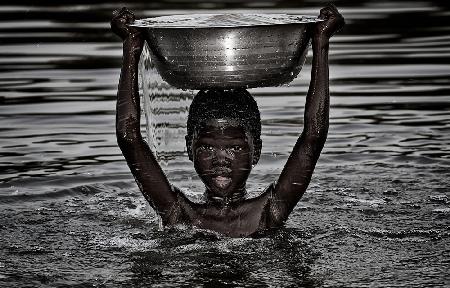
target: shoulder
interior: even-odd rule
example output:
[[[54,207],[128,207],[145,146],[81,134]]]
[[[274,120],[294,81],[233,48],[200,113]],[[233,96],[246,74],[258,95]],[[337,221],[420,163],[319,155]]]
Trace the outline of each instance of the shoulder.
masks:
[[[163,225],[166,225],[187,224],[189,217],[188,217],[192,212],[194,208],[195,203],[188,199],[181,189],[173,185],[170,185],[173,192],[175,192],[176,198],[171,205],[161,217],[162,219]]]
[[[286,212],[281,208],[285,206],[279,204],[281,200],[276,197],[275,192],[276,181],[272,182],[259,197],[264,201],[264,206],[263,215],[267,228],[274,229],[272,228],[277,228],[284,225],[287,218]]]

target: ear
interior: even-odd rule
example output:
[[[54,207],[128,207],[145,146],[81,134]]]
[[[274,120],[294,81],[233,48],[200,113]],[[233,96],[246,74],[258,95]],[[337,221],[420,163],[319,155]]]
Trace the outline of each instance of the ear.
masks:
[[[193,161],[192,144],[192,138],[187,135],[185,137],[187,151],[189,160],[192,161]]]
[[[253,145],[254,143],[254,150],[252,164],[255,165],[257,164],[260,158],[262,146],[262,140],[260,139],[255,139]]]

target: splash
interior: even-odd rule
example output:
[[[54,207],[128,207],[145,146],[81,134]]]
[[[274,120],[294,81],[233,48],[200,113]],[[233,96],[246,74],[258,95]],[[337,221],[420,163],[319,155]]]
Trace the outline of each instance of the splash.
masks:
[[[195,201],[203,199],[201,195],[204,188],[200,181],[191,181],[194,180],[199,180],[187,155],[185,137],[187,130],[186,126],[189,107],[197,91],[178,89],[170,85],[164,81],[157,71],[152,60],[152,54],[146,43],[141,56],[139,68],[140,70],[140,83],[142,94],[142,102],[141,106],[145,116],[145,127],[148,144],[172,184],[182,189],[186,196]]]
[[[146,120],[145,126],[148,143],[160,163],[166,165],[177,156],[183,155],[186,151],[185,145],[186,123],[189,106],[195,94],[194,90],[184,90],[175,88],[163,80],[156,70],[151,58],[151,52],[146,43],[145,45],[140,60],[140,83],[142,90],[142,108],[144,112]]]

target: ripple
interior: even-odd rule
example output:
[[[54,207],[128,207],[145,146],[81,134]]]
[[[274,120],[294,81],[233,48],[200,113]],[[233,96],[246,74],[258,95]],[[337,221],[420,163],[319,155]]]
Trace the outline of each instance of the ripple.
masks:
[[[450,234],[440,231],[431,229],[427,230],[414,229],[410,230],[394,231],[379,229],[372,229],[370,230],[366,230],[360,231],[365,234],[376,238],[389,239],[403,241],[420,241],[437,240],[443,238],[449,238]]]
[[[0,286],[112,286],[200,286],[363,287],[376,283],[381,286],[442,287],[448,282],[448,216],[449,212],[448,187],[450,156],[449,112],[450,42],[447,7],[440,1],[390,1],[337,3],[347,22],[344,29],[330,40],[330,77],[331,107],[328,139],[316,168],[310,187],[279,234],[259,239],[230,239],[191,229],[160,230],[158,220],[136,185],[116,143],[114,121],[116,92],[122,53],[119,39],[110,33],[109,21],[116,4],[99,1],[88,4],[78,1],[57,5],[51,1],[44,0],[32,4],[0,5],[0,120],[2,124],[0,131],[0,252]],[[309,55],[300,76],[289,85],[250,90],[257,100],[263,119],[263,156],[249,178],[248,187],[255,196],[278,177],[302,129],[305,100],[311,73]],[[156,109],[164,126],[158,126],[161,142],[167,149],[159,154],[163,168],[171,182],[189,192],[190,197],[200,200],[203,187],[185,153],[184,142],[185,118],[192,94],[160,85],[161,100]],[[321,4],[316,1],[305,1],[300,8],[296,1],[244,2],[229,1],[202,3],[179,1],[134,2],[126,4],[141,17],[196,13],[248,13],[261,12],[317,15]]]

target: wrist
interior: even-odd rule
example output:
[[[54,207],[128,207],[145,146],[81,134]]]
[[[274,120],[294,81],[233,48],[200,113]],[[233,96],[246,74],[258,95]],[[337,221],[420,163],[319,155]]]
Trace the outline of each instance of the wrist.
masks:
[[[134,35],[130,35],[130,36],[124,39],[123,42],[123,47],[124,53],[130,53],[136,55],[140,55],[140,54],[142,50],[144,41],[141,37],[137,37]]]

